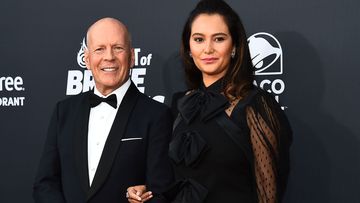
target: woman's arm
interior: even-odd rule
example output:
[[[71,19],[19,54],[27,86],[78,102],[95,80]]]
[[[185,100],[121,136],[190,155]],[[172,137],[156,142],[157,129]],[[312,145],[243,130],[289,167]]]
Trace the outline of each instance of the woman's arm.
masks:
[[[256,180],[257,190],[259,202],[280,202],[285,189],[289,170],[289,149],[292,137],[292,133],[287,119],[279,104],[269,95],[263,93],[263,95],[257,95],[255,102],[246,109],[246,114],[247,122],[250,132],[250,138],[254,155],[254,169]]]

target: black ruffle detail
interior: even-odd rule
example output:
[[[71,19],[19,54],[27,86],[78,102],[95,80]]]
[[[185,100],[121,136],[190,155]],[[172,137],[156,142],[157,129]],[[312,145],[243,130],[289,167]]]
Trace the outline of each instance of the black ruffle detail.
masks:
[[[208,189],[206,188],[196,181],[192,179],[184,179],[176,182],[163,194],[171,203],[203,203],[208,193]]]
[[[187,131],[189,132],[178,133],[170,143],[169,148],[169,157],[177,164],[178,164],[183,161],[186,166],[194,165],[197,161],[202,153],[206,151],[208,147],[205,140],[203,139],[199,133],[192,131]]]
[[[179,112],[184,120],[188,125],[197,115],[201,115],[200,116],[201,121],[205,122],[219,113],[225,110],[229,103],[225,96],[219,93],[213,91],[199,90],[194,90],[194,91],[178,100],[178,108]]]

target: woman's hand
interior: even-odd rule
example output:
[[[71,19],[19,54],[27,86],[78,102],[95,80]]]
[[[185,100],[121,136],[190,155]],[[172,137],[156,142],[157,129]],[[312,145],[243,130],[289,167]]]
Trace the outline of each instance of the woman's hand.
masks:
[[[146,191],[146,186],[144,185],[136,185],[138,186],[133,186],[128,188],[127,191],[126,196],[129,202],[132,203],[136,203],[145,202],[153,197],[152,192],[150,191]]]

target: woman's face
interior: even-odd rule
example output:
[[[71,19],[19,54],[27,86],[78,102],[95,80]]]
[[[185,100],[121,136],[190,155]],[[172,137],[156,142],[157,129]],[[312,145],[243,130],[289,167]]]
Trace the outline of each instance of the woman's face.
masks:
[[[223,19],[222,15],[216,14],[201,14],[196,17],[192,24],[191,28],[191,32],[189,41],[190,47],[190,52],[192,56],[194,62],[197,67],[201,72],[203,77],[203,81],[206,87],[219,79],[224,76],[229,66],[231,58],[231,53],[233,49],[233,44],[231,36],[227,25]]]

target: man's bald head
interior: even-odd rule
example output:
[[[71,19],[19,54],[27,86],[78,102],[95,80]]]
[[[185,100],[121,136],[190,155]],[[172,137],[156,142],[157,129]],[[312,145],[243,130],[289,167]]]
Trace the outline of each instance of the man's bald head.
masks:
[[[87,47],[91,46],[91,38],[94,32],[97,33],[101,33],[102,30],[108,30],[103,28],[111,26],[115,29],[121,30],[120,31],[120,33],[123,33],[126,42],[129,48],[131,48],[131,37],[129,32],[126,26],[120,21],[114,18],[108,17],[100,19],[94,23],[88,28],[86,36],[86,43]]]

